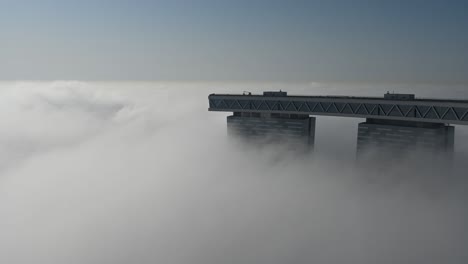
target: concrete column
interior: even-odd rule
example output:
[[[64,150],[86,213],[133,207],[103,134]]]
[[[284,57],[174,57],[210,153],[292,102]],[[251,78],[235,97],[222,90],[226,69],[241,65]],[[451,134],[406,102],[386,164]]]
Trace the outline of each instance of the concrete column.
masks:
[[[227,116],[228,134],[234,136],[241,136],[244,138],[250,139],[260,143],[286,143],[291,145],[312,148],[314,144],[315,132],[315,117],[310,117],[307,115],[281,114],[259,113],[236,113],[231,116]]]
[[[367,119],[365,123],[360,123],[358,128],[357,151],[358,157],[364,155],[368,155],[387,158],[396,158],[401,157],[411,152],[419,152],[427,156],[442,154],[447,157],[451,157],[454,147],[454,127],[443,124],[434,123],[399,121],[376,119]]]

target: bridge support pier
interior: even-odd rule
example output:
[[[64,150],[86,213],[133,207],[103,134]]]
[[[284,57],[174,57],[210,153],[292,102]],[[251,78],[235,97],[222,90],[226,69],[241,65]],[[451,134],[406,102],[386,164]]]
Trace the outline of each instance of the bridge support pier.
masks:
[[[371,155],[375,157],[390,157],[394,158],[403,157],[413,151],[430,155],[440,154],[446,157],[451,157],[454,147],[454,127],[446,125],[442,123],[433,123],[406,121],[400,121],[368,118],[365,123],[360,123],[358,127],[357,152],[358,156]]]
[[[256,142],[270,143],[274,142],[279,143],[286,143],[291,146],[295,147],[311,149],[314,145],[315,129],[315,117],[309,117],[309,115],[287,114],[264,113],[244,112],[234,112],[234,114],[227,117],[228,134],[234,136],[241,136]]]

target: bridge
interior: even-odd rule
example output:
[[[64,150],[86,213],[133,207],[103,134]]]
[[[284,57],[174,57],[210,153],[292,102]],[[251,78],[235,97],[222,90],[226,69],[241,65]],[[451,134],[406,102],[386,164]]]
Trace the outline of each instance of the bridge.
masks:
[[[264,92],[262,96],[249,93],[239,94],[209,94],[209,111],[233,112],[233,115],[227,117],[228,131],[232,134],[240,134],[259,139],[272,136],[296,140],[300,144],[313,145],[315,133],[315,117],[310,116],[337,116],[344,117],[365,118],[366,122],[360,123],[358,129],[358,152],[371,147],[388,149],[392,147],[396,149],[407,148],[416,144],[426,150],[452,152],[454,143],[454,127],[449,124],[468,125],[468,100],[428,99],[416,98],[414,94],[401,94],[387,93],[382,97],[326,96],[291,96],[281,90],[278,92]]]

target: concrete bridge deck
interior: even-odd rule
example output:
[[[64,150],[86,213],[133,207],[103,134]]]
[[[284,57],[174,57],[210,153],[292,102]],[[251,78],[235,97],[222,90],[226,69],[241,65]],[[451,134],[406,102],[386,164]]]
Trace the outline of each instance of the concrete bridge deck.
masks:
[[[337,116],[361,118],[372,118],[392,120],[436,123],[468,125],[468,100],[436,99],[422,99],[416,98],[412,95],[391,94],[387,93],[384,97],[364,97],[342,96],[289,96],[284,93],[267,92],[263,95],[241,94],[236,95],[230,94],[213,94],[209,95],[209,111],[236,112],[293,114],[306,115],[316,115]]]

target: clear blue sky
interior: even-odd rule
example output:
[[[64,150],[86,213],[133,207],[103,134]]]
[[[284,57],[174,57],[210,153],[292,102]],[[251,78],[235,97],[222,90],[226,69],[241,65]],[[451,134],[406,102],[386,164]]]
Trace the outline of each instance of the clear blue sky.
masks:
[[[157,1],[89,0],[29,0],[0,0],[0,79],[9,80],[39,79],[44,80],[66,79],[91,80],[254,81],[317,81],[447,82],[468,83],[468,1],[403,1],[395,0],[381,1],[345,0],[341,1],[261,0],[161,0]]]

